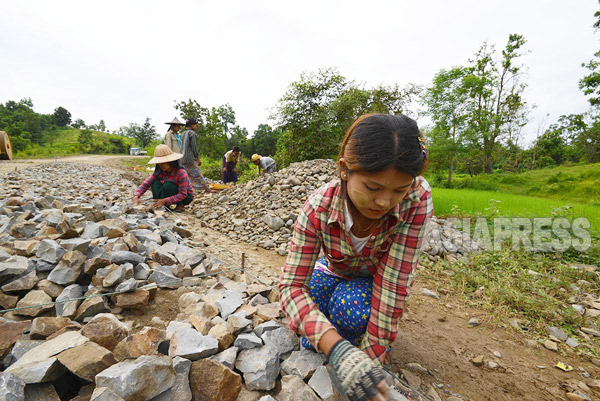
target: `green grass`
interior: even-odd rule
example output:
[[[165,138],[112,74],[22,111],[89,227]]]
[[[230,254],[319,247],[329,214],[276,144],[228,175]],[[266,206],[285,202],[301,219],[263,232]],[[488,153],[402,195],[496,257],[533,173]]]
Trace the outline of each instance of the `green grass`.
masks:
[[[600,163],[586,165],[566,166],[528,171],[521,173],[502,172],[490,174],[483,174],[472,177],[465,174],[453,174],[453,182],[449,185],[441,174],[429,174],[429,179],[433,186],[460,189],[484,190],[517,195],[545,198],[600,206]]]
[[[549,325],[560,327],[572,336],[579,327],[587,326],[596,319],[581,315],[574,310],[569,302],[569,297],[581,297],[580,292],[595,294],[600,285],[600,277],[594,272],[573,268],[567,259],[559,254],[536,254],[506,250],[499,252],[484,252],[473,254],[471,262],[460,260],[455,262],[439,261],[433,264],[423,258],[421,263],[429,267],[421,270],[422,275],[438,285],[438,289],[445,288],[464,298],[469,305],[486,311],[495,324],[507,326],[510,318],[515,317],[521,319],[529,332],[540,338],[548,338],[544,328]],[[600,340],[594,339],[586,342],[579,338],[583,345],[577,351],[589,355],[597,356],[600,351]]]
[[[66,129],[58,129],[47,134],[47,138],[46,142],[43,146],[35,144],[26,149],[19,152],[14,155],[15,159],[58,157],[82,154],[78,140],[80,129],[68,128]],[[101,145],[107,144],[110,137],[122,139],[124,143],[130,146],[135,146],[135,141],[132,139],[97,131],[93,131],[93,141]],[[106,152],[98,152],[101,153],[108,153]]]
[[[562,216],[570,218],[584,217],[588,219],[591,225],[590,229],[596,236],[600,235],[600,206],[569,202],[553,199],[544,199],[507,193],[468,189],[457,189],[433,188],[432,193],[435,216],[456,216],[515,217],[549,217]]]

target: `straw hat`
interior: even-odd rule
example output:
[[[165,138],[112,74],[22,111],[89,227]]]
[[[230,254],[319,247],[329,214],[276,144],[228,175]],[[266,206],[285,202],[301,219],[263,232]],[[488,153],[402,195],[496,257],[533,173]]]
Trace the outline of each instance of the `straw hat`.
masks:
[[[174,161],[182,158],[183,156],[182,154],[173,152],[168,146],[164,144],[160,144],[155,148],[154,157],[147,164],[153,164],[166,163]]]
[[[253,154],[251,158],[252,161],[254,162],[258,161],[261,157],[261,156],[257,154]]]
[[[173,117],[175,118],[170,122],[165,123],[165,124],[172,125],[185,125],[185,123],[181,122],[177,117]]]

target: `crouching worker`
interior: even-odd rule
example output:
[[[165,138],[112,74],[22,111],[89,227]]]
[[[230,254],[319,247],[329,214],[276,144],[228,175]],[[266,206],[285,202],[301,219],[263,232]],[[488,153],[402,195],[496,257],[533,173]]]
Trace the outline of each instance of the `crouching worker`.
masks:
[[[427,165],[428,153],[415,121],[403,115],[374,114],[360,117],[349,129],[341,146],[338,163],[339,178],[320,188],[307,199],[297,219],[288,255],[279,285],[282,308],[288,316],[291,329],[302,335],[302,346],[324,353],[349,400],[388,400],[388,389],[381,366],[389,364],[392,343],[397,338],[398,322],[403,312],[403,302],[408,295],[433,209],[430,186],[421,175]],[[325,256],[319,258],[321,250]]]
[[[251,159],[254,164],[258,166],[258,173],[260,177],[266,174],[270,174],[275,173],[277,169],[275,160],[269,157],[263,156],[257,154],[253,154]]]
[[[141,204],[140,197],[151,187],[153,198],[156,200],[151,207],[158,208],[165,206],[176,205],[174,211],[179,212],[184,211],[184,206],[190,204],[195,196],[186,170],[180,166],[179,161],[183,156],[182,154],[173,152],[167,145],[161,144],[156,147],[153,158],[147,164],[156,164],[155,170],[151,176],[134,191],[133,205]]]

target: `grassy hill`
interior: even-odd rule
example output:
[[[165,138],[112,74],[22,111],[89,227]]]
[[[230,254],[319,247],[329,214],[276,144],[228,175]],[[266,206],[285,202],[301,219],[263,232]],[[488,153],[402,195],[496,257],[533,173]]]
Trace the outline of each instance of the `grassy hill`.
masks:
[[[565,167],[563,166],[520,173],[502,173],[484,174],[472,177],[464,174],[453,175],[453,182],[449,184],[439,179],[436,186],[436,180],[432,180],[433,186],[448,188],[482,190],[518,195],[560,200],[570,203],[577,203],[600,206],[600,163]]]
[[[45,144],[42,146],[35,144],[28,148],[15,154],[15,158],[19,159],[28,158],[37,158],[56,157],[87,153],[82,151],[78,140],[81,130],[74,128],[67,128],[52,131],[47,134]],[[98,131],[92,131],[92,136],[93,152],[88,153],[110,154],[127,153],[127,147],[135,146],[135,142],[133,139]]]

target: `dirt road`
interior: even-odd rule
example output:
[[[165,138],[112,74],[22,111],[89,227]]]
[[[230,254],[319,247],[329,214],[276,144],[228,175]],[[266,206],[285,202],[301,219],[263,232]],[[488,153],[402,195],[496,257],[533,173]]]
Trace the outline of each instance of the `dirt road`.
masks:
[[[110,155],[76,155],[78,156],[73,156],[57,158],[37,159],[19,159],[7,161],[8,160],[0,160],[0,175],[4,174],[8,172],[26,168],[41,164],[57,161],[65,162],[84,163],[96,165],[103,165],[111,167],[120,168],[119,160],[140,158],[142,156]]]

